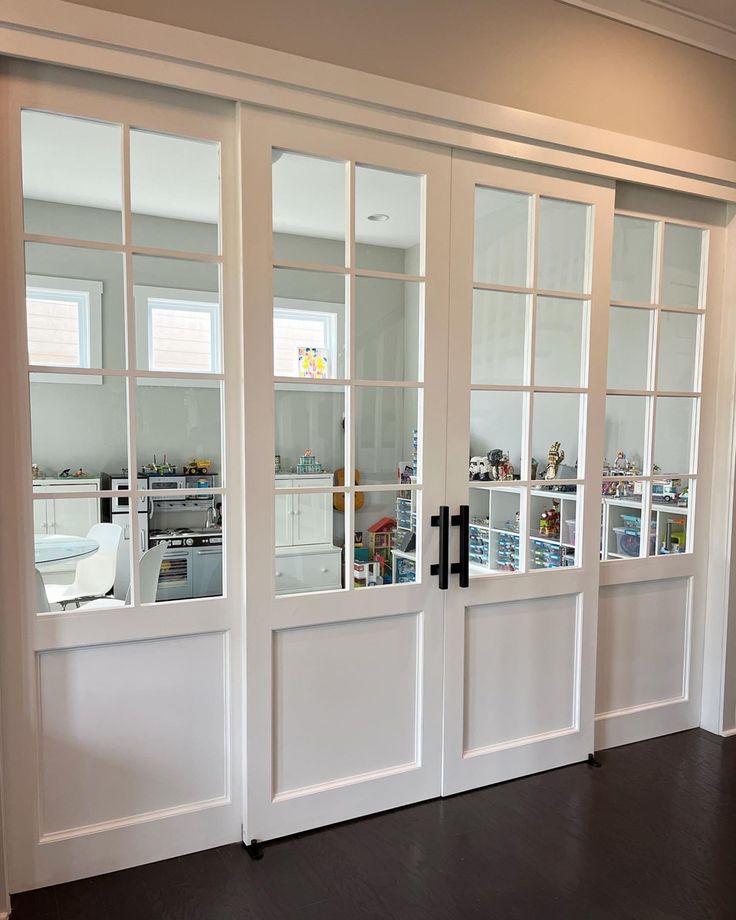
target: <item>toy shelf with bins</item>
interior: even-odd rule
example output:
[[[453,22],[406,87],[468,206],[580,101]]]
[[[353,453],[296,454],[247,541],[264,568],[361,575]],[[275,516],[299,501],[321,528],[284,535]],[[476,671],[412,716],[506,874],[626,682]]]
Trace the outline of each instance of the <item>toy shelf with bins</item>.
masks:
[[[566,492],[532,488],[529,493],[530,511],[529,570],[556,568],[575,565],[576,561],[577,497],[576,491]],[[556,509],[559,515],[557,527],[551,532],[542,529],[541,521],[543,513],[551,509]]]
[[[510,486],[498,486],[491,488],[470,488],[470,559],[471,573],[476,575],[519,571],[520,541],[519,525],[521,490]],[[577,494],[573,492],[564,493],[541,489],[530,489],[529,494],[530,520],[529,569],[554,568],[575,563],[575,535],[577,515]],[[554,532],[540,533],[539,524],[542,513],[554,506],[560,513],[560,528]]]
[[[638,558],[641,552],[641,527],[642,505],[641,496],[633,495],[622,498],[603,497],[602,530],[602,560]],[[648,555],[666,555],[685,551],[689,517],[689,506],[654,500],[651,506]]]
[[[396,498],[396,529],[394,533],[395,546],[392,550],[392,566],[394,582],[399,583],[412,582],[416,581],[416,550],[406,551],[401,549],[406,537],[417,532],[417,492],[413,490],[402,490]]]

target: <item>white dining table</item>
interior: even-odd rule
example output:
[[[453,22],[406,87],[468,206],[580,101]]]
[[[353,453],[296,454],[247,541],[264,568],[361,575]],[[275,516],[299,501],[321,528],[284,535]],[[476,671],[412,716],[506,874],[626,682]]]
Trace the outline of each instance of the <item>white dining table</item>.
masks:
[[[99,543],[93,539],[71,535],[52,535],[34,534],[35,562],[37,566],[64,561],[75,561],[91,556],[99,550]]]

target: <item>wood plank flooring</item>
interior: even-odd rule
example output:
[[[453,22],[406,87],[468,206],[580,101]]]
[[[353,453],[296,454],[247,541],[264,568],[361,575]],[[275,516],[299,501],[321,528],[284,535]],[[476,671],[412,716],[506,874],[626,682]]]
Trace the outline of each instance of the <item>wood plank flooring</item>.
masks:
[[[14,896],[12,920],[336,920],[517,920],[574,920],[722,920],[736,919],[736,738],[724,740],[696,730],[599,753],[602,770],[578,765],[317,831],[267,845],[263,859],[254,863],[240,845],[233,845],[125,871]]]

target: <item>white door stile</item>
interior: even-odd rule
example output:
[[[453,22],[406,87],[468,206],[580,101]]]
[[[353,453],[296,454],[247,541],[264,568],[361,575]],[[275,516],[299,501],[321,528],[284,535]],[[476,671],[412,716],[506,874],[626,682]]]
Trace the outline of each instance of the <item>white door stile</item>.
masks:
[[[590,252],[591,276],[590,341],[587,404],[581,411],[580,444],[585,456],[585,481],[577,490],[584,498],[584,520],[578,519],[578,546],[583,546],[579,568],[471,577],[469,589],[458,588],[453,578],[448,592],[446,621],[443,794],[446,795],[583,760],[594,751],[593,732],[600,523],[600,470],[602,466],[607,333],[614,198],[612,183],[581,177],[579,182],[519,169],[456,155],[453,162],[453,203],[451,301],[453,306],[451,327],[448,425],[447,496],[452,512],[468,501],[467,469],[470,422],[470,363],[474,194],[477,185],[583,202],[593,206]],[[466,750],[466,721],[469,716],[467,661],[469,637],[466,620],[473,608],[565,598],[575,598],[574,672],[569,726],[528,736],[515,736],[512,728],[509,740],[474,750]],[[532,709],[544,690],[544,664],[540,662],[537,684],[524,689],[524,704]],[[524,653],[509,646],[507,655]],[[459,551],[454,537],[453,552]]]
[[[596,713],[596,748],[606,749],[697,727],[702,723],[701,707],[705,667],[713,666],[706,652],[706,632],[710,617],[717,619],[718,581],[727,567],[726,546],[719,546],[712,536],[728,524],[722,519],[718,527],[718,496],[728,488],[729,465],[722,462],[716,447],[724,442],[718,429],[723,423],[723,406],[719,404],[719,378],[723,357],[719,360],[725,317],[723,265],[725,260],[726,235],[723,228],[690,220],[679,220],[668,215],[667,222],[699,227],[708,233],[704,265],[706,288],[704,335],[701,339],[702,379],[698,393],[701,397],[693,442],[693,454],[697,462],[692,470],[698,475],[695,499],[695,513],[691,518],[688,540],[691,551],[681,555],[663,556],[601,563],[600,587],[652,584],[654,588],[681,578],[685,583],[685,621],[681,662],[681,690],[671,697],[616,710]],[[657,214],[617,211],[631,216],[659,219]],[[678,667],[678,662],[662,662],[659,667]]]
[[[221,291],[224,304],[223,352],[226,369],[222,410],[225,431],[223,449],[229,460],[227,486],[218,490],[234,508],[242,503],[242,437],[239,260],[239,208],[234,106],[200,101],[183,93],[70,71],[61,82],[50,68],[8,64],[9,109],[6,162],[8,195],[6,253],[9,270],[2,281],[5,302],[14,304],[4,358],[12,363],[16,388],[10,427],[17,435],[5,447],[11,457],[7,509],[16,522],[13,550],[3,555],[8,574],[4,587],[13,601],[2,618],[3,754],[10,889],[15,892],[134,866],[238,840],[242,821],[241,770],[241,706],[242,534],[237,514],[225,519],[224,597],[36,617],[32,548],[30,410],[27,376],[25,318],[24,231],[21,162],[20,111],[28,108],[220,143],[222,255],[211,261],[221,262]],[[205,643],[223,691],[217,706],[222,719],[218,757],[224,766],[218,795],[202,798],[196,795],[197,778],[192,780],[193,800],[133,813],[44,833],[41,813],[43,756],[40,655],[115,649],[130,657],[129,683],[135,684],[137,651],[181,644],[191,672],[197,671],[200,641]],[[131,254],[145,252],[128,237],[123,244],[110,247],[89,241],[33,236],[34,241],[121,251],[128,259],[128,294],[132,285]],[[151,250],[148,254],[197,259],[196,253]],[[128,465],[137,466],[134,431],[129,441]],[[64,796],[64,789],[46,787],[46,795]],[[105,806],[98,794],[93,797],[102,812]],[[92,778],[94,752],[89,751]],[[128,320],[133,307],[128,297]],[[124,374],[111,369],[111,377]]]
[[[442,596],[428,570],[437,553],[437,536],[428,523],[444,495],[444,465],[445,403],[449,202],[449,157],[444,153],[381,140],[356,132],[344,132],[323,124],[243,107],[242,128],[245,292],[245,344],[257,342],[259,348],[250,352],[245,371],[245,432],[258,431],[258,437],[246,437],[247,655],[247,796],[244,840],[269,839],[440,795],[443,613]],[[274,597],[274,411],[272,353],[271,147],[426,175],[426,340],[424,364],[429,370],[424,379],[421,583]],[[365,632],[362,648],[371,656],[372,631],[399,617],[415,618],[416,666],[414,701],[413,757],[407,762],[393,762],[389,751],[385,751],[386,765],[341,775],[339,763],[325,769],[334,776],[324,782],[280,790],[276,788],[276,758],[298,740],[282,736],[275,709],[278,677],[288,682],[289,675],[277,675],[277,640],[301,630],[312,631],[344,625],[347,630]],[[346,471],[354,453],[355,418],[350,403],[346,408]],[[355,490],[348,473],[345,533],[353,530],[348,501]],[[303,688],[314,706],[320,706],[319,692],[313,687]],[[340,687],[338,677],[324,675],[326,688]],[[348,326],[354,328],[351,306],[348,299]],[[387,676],[376,668],[376,686]],[[365,696],[370,699],[372,686],[365,686]],[[352,581],[352,565],[345,576]]]

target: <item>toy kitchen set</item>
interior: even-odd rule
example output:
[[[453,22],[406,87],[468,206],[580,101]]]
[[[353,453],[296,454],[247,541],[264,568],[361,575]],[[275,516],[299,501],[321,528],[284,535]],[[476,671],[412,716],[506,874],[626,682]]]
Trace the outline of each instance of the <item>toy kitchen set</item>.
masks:
[[[165,456],[162,464],[152,463],[142,469],[138,477],[138,488],[155,494],[139,496],[137,509],[142,551],[163,542],[166,547],[158,581],[157,601],[216,596],[222,595],[222,510],[221,497],[212,491],[218,484],[218,475],[212,471],[212,462],[205,460],[194,460],[180,468],[166,462]],[[121,541],[115,593],[129,582],[129,555],[128,496],[119,496],[112,499],[110,520],[115,524],[117,515],[127,538]],[[110,476],[109,487],[114,491],[128,488],[128,476]]]

